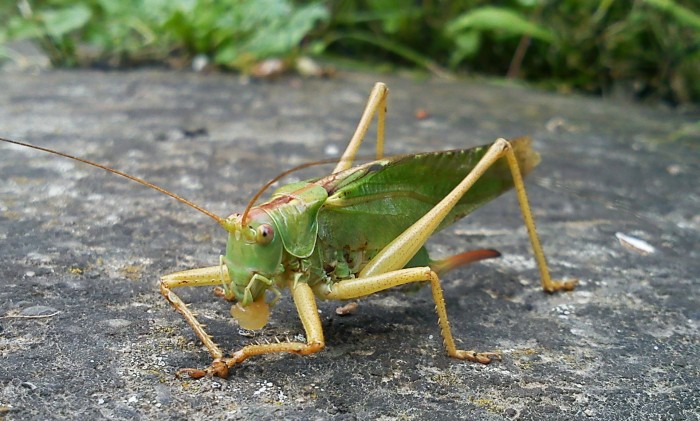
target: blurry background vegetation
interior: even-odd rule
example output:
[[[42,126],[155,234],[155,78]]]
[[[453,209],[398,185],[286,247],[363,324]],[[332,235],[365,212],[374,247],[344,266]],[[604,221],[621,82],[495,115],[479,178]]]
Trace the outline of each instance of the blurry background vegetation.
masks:
[[[445,76],[475,74],[521,79],[563,91],[575,90],[604,95],[619,92],[640,99],[662,100],[674,104],[700,102],[700,1],[696,0],[379,0],[329,0],[325,1],[255,0],[7,0],[0,3],[0,60],[18,60],[11,41],[30,40],[39,45],[55,66],[83,66],[118,67],[153,64],[182,67],[198,63],[204,68],[231,69],[245,73],[261,72],[260,65],[278,63],[275,68],[313,73],[319,68],[316,63],[389,69],[410,68]]]

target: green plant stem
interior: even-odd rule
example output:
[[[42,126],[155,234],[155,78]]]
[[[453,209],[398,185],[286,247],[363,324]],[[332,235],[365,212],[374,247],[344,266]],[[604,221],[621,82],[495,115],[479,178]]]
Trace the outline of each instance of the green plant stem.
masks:
[[[352,31],[353,32],[335,33],[329,34],[325,40],[326,46],[343,39],[349,39],[368,43],[376,46],[393,53],[426,69],[436,76],[447,79],[453,79],[454,75],[429,58],[420,54],[413,50],[387,38],[373,34],[369,34],[364,32]]]
[[[643,1],[651,6],[670,14],[678,21],[693,27],[698,30],[700,30],[700,16],[689,9],[677,4],[671,0],[645,0]]]

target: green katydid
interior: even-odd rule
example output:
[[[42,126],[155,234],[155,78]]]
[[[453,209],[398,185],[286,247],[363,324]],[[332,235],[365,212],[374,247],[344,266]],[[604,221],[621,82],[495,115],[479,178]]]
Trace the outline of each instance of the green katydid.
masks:
[[[501,357],[499,353],[458,350],[452,335],[438,275],[466,263],[498,256],[495,250],[473,250],[438,261],[430,260],[424,246],[431,235],[514,186],[540,273],[544,291],[573,290],[576,280],[552,281],[536,231],[522,179],[539,163],[539,155],[533,151],[527,137],[510,141],[499,139],[489,145],[468,149],[383,158],[384,127],[388,89],[383,83],[376,83],[355,133],[335,169],[326,177],[294,183],[278,189],[267,202],[253,206],[262,191],[253,198],[243,213],[223,218],[153,184],[111,168],[67,154],[7,139],[0,140],[56,154],[107,170],[167,194],[216,220],[229,233],[226,251],[217,265],[162,276],[160,283],[161,293],[185,319],[213,357],[213,363],[206,369],[181,369],[178,373],[198,378],[208,375],[227,377],[230,368],[255,355],[284,352],[306,355],[321,351],[325,343],[316,300],[350,300],[394,287],[414,283],[429,283],[435,303],[441,335],[449,357],[486,364]],[[306,335],[306,342],[287,342],[247,345],[227,357],[188,307],[172,290],[183,286],[219,286],[216,294],[236,303],[230,312],[244,328],[262,328],[267,322],[270,306],[276,299],[268,302],[265,293],[289,287]],[[377,119],[376,160],[351,168],[360,145],[375,115]]]

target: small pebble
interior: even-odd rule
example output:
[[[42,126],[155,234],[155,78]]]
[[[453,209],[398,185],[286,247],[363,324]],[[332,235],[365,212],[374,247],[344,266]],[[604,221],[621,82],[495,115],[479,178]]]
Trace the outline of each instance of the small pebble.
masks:
[[[351,302],[337,308],[336,309],[335,311],[337,315],[342,316],[346,316],[355,313],[358,307],[358,303],[356,302]]]
[[[124,319],[109,319],[102,322],[111,328],[117,329],[129,326],[132,322]]]
[[[58,310],[52,307],[47,306],[37,305],[38,306],[33,306],[23,309],[20,313],[21,316],[47,316],[52,314],[57,313]]]
[[[34,384],[30,382],[22,382],[20,385],[25,388],[30,389],[28,390],[33,390],[37,389],[37,386]]]

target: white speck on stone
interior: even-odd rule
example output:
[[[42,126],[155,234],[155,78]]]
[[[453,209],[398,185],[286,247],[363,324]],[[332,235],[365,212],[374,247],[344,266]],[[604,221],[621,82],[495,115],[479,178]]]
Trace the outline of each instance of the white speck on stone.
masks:
[[[652,245],[645,241],[635,237],[630,236],[620,232],[616,232],[615,235],[621,245],[627,249],[634,252],[643,255],[653,254],[656,250]]]
[[[103,321],[104,324],[111,328],[116,329],[123,328],[128,326],[133,322],[123,319],[111,319]]]
[[[251,330],[248,330],[240,328],[237,331],[238,335],[245,337],[255,337],[256,335],[255,331]]]
[[[326,145],[326,147],[324,149],[324,153],[329,156],[338,156],[339,154],[339,148],[335,145]]]
[[[202,184],[195,178],[187,175],[180,177],[180,184],[186,188],[194,190],[199,190],[203,188]]]
[[[193,71],[198,72],[204,70],[209,63],[209,58],[204,54],[197,54],[192,61],[192,67]]]
[[[138,400],[136,396],[134,395],[135,396],[131,396],[127,401],[127,403],[136,403]]]
[[[552,311],[558,313],[559,317],[564,319],[568,318],[568,316],[573,314],[575,309],[574,305],[568,304],[562,304],[552,309]]]
[[[47,191],[46,194],[47,197],[54,197],[61,196],[65,195],[66,189],[64,186],[50,186]]]

